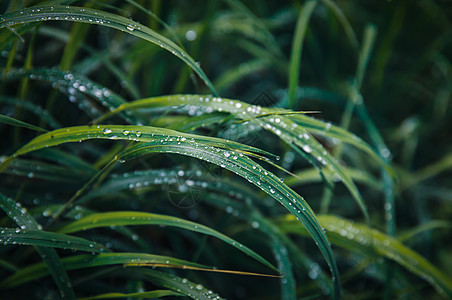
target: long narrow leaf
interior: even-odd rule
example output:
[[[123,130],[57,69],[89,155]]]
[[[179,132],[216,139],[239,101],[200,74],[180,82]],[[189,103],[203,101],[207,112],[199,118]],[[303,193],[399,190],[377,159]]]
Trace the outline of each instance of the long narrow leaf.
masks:
[[[21,121],[4,115],[0,114],[0,123],[1,123],[14,126],[16,127],[20,127],[29,129],[41,132],[45,132],[48,131],[40,127]]]
[[[270,263],[262,257],[247,247],[223,234],[208,227],[200,224],[169,216],[139,212],[111,212],[107,213],[103,213],[93,214],[69,224],[62,228],[60,232],[65,233],[69,233],[101,227],[135,225],[157,225],[172,226],[192,231],[201,233],[215,237],[227,243],[255,259],[265,265],[277,271],[277,269]]]
[[[29,245],[45,247],[66,249],[73,250],[78,250],[92,252],[100,252],[108,250],[103,246],[85,239],[64,234],[34,230],[28,230],[17,228],[0,228],[0,242],[4,245]]]
[[[330,244],[322,228],[318,223],[314,213],[306,201],[286,185],[275,175],[263,168],[241,152],[245,150],[255,151],[256,148],[223,140],[192,135],[187,139],[184,134],[165,129],[141,126],[98,126],[84,126],[62,129],[47,133],[39,136],[17,151],[13,156],[14,157],[39,149],[68,142],[79,141],[96,138],[101,139],[121,139],[141,141],[150,141],[146,143],[141,143],[128,149],[116,157],[114,161],[123,161],[152,153],[171,153],[194,157],[220,166],[229,170],[246,179],[276,200],[298,218],[310,233],[328,264],[333,275],[335,299],[340,297],[340,291],[339,274]],[[13,157],[3,162],[3,167],[11,162]],[[223,147],[217,149],[215,146]],[[232,147],[238,151],[231,150]]]
[[[176,267],[184,268],[185,267],[201,268],[206,269],[213,269],[206,266],[165,256],[137,253],[102,253],[95,255],[80,255],[72,256],[61,259],[62,266],[67,270],[72,270],[111,265],[138,264],[153,264],[161,266]],[[14,287],[33,280],[49,275],[49,272],[43,263],[39,263],[24,268],[0,282],[0,286],[6,288]]]
[[[352,222],[339,217],[327,215],[319,215],[318,218],[321,225],[325,228],[332,243],[339,245],[353,251],[357,251],[363,254],[374,256],[383,256],[396,262],[408,270],[429,282],[440,293],[448,297],[452,297],[452,279],[434,266],[423,257],[414,251],[410,249],[394,238],[387,235],[375,229],[370,228],[365,225]],[[279,223],[279,227],[285,232],[306,235],[307,233],[295,220],[292,216],[289,216]]]
[[[35,22],[49,21],[53,20],[78,22],[94,24],[109,27],[126,32],[155,44],[170,52],[184,62],[196,72],[213,93],[216,95],[215,89],[210,81],[202,70],[190,56],[182,49],[172,41],[146,26],[121,16],[95,9],[71,6],[65,6],[56,5],[52,6],[48,6],[28,8],[10,13],[4,14],[0,17],[0,28],[26,23]]]
[[[41,264],[44,269],[51,274],[52,277],[59,289],[62,298],[75,299],[74,291],[73,291],[67,274],[61,264],[60,259],[54,249],[39,246],[35,246],[35,248],[43,260],[44,264]],[[21,205],[20,203],[16,203],[13,199],[5,197],[4,195],[0,194],[0,206],[8,215],[11,218],[23,229],[40,230],[41,226],[36,221]]]

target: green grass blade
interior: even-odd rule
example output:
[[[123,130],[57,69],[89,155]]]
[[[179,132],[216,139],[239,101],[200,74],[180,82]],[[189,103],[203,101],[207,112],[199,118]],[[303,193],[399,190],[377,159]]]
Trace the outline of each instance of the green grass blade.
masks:
[[[414,239],[416,236],[434,229],[448,229],[448,230],[452,229],[452,222],[440,220],[433,220],[415,227],[397,236],[397,239],[401,242],[403,242],[407,240]],[[418,240],[420,240],[419,237]]]
[[[317,183],[322,181],[322,178],[317,169],[309,169],[298,172],[295,173],[296,177],[295,176],[285,179],[285,183],[292,187],[305,184]],[[382,183],[378,181],[379,180],[365,172],[358,169],[346,168],[345,167],[345,171],[348,175],[354,181],[367,186],[377,191],[382,188]]]
[[[351,25],[340,8],[338,4],[331,0],[322,0],[322,1],[328,8],[332,10],[343,27],[347,37],[348,38],[350,43],[355,50],[359,50],[359,43],[355,33]]]
[[[75,156],[53,148],[34,152],[32,155],[34,159],[16,159],[3,171],[7,174],[10,174],[18,176],[25,176],[29,178],[36,178],[59,182],[74,183],[79,184],[86,181],[97,173],[97,170],[86,162]],[[56,163],[61,165],[50,164],[42,160]]]
[[[20,127],[29,129],[41,132],[47,132],[47,130],[37,126],[18,120],[4,115],[0,114],[0,123],[1,123],[14,126],[16,127]]]
[[[42,148],[53,146],[68,142],[83,141],[89,139],[120,139],[142,141],[150,141],[146,143],[141,143],[128,149],[116,157],[116,161],[132,159],[149,153],[171,153],[189,156],[206,161],[227,169],[248,180],[280,203],[300,220],[312,236],[329,266],[333,275],[335,299],[340,297],[340,291],[339,274],[331,247],[325,234],[317,221],[314,213],[306,201],[294,191],[280,181],[279,177],[264,169],[240,151],[255,151],[256,148],[237,143],[230,142],[220,139],[179,133],[171,130],[144,126],[120,126],[116,125],[106,126],[96,126],[82,126],[62,129],[50,132],[39,136],[17,151],[13,156],[14,157]],[[3,162],[2,167],[10,163],[11,159]]]
[[[67,257],[61,259],[62,266],[67,270],[75,270],[103,266],[132,264],[134,265],[141,264],[151,264],[163,266],[182,268],[187,267],[208,269],[212,268],[203,265],[169,257],[156,255],[137,253],[101,253],[96,255],[79,255]],[[0,287],[8,288],[20,285],[30,281],[38,279],[50,274],[43,263],[39,263],[21,269],[14,274],[6,278],[0,282]]]
[[[264,22],[255,15],[241,2],[237,0],[224,0],[231,8],[233,8],[242,14],[247,18],[251,20],[252,24],[257,28],[257,32],[263,37],[261,41],[268,49],[274,55],[280,59],[285,57],[284,56],[276,40],[267,27]]]
[[[65,6],[56,5],[52,6],[34,7],[10,13],[4,14],[0,17],[0,28],[20,24],[24,24],[32,22],[38,22],[55,20],[66,21],[79,22],[99,25],[117,29],[153,43],[175,55],[185,63],[197,73],[214,95],[217,94],[211,82],[202,70],[190,56],[182,49],[172,41],[151,29],[141,24],[121,16],[95,9],[70,6]]]
[[[45,110],[41,107],[25,99],[21,99],[9,97],[0,96],[0,103],[5,104],[9,106],[16,106],[39,117],[48,124],[53,129],[61,128],[61,124],[52,117],[47,110]]]
[[[308,130],[314,133],[331,138],[335,138],[340,140],[361,150],[368,154],[387,170],[390,175],[395,178],[397,176],[387,162],[383,160],[379,154],[367,143],[357,136],[341,127],[335,125],[327,122],[323,122],[319,120],[312,118],[302,114],[295,114],[290,116],[287,118],[291,119]]]
[[[192,231],[197,232],[215,237],[225,242],[253,258],[277,272],[279,270],[258,254],[244,245],[215,230],[203,225],[178,218],[164,215],[146,213],[142,212],[111,212],[107,213],[103,213],[93,214],[69,224],[59,230],[62,233],[71,233],[79,231],[102,227],[116,226],[143,225],[160,225],[177,227]]]
[[[259,165],[254,163],[251,159],[244,155],[237,156],[233,153],[228,151],[206,147],[195,147],[195,149],[179,145],[175,143],[166,145],[157,144],[152,142],[135,146],[126,150],[116,158],[120,161],[132,159],[151,153],[158,153],[167,152],[189,156],[203,160],[220,166],[227,169],[248,180],[280,203],[298,219],[306,228],[316,242],[321,252],[330,268],[333,275],[334,291],[333,293],[335,298],[340,298],[340,289],[339,276],[333,253],[324,233],[316,220],[315,214],[304,199],[286,185],[280,182],[278,177],[264,169]]]
[[[271,155],[271,154],[263,150],[254,147],[223,139],[198,135],[183,133],[169,129],[149,126],[125,125],[94,125],[90,126],[81,126],[58,129],[44,134],[37,137],[21,148],[14,154],[15,157],[36,150],[70,142],[77,142],[92,139],[99,139],[122,140],[141,142],[151,142],[158,141],[162,143],[167,142],[191,143],[195,142],[200,143],[205,143],[217,147],[250,153],[257,153]]]
[[[184,294],[176,292],[169,290],[153,290],[155,291],[144,292],[130,293],[126,294],[122,293],[110,293],[102,294],[94,296],[79,298],[79,300],[87,300],[106,299],[127,298],[136,297],[140,299],[146,299],[150,298],[154,299],[155,298],[159,298],[167,296],[184,296]]]
[[[199,300],[209,300],[213,299],[218,300],[224,299],[218,295],[211,291],[205,288],[200,284],[194,283],[184,278],[179,277],[174,275],[153,270],[145,269],[140,269],[139,272],[149,277],[151,281],[158,284],[175,291],[183,294],[191,298]]]
[[[279,247],[283,255],[291,255],[288,257],[278,257],[279,253],[274,251],[275,257],[282,274],[281,283],[283,287],[282,293],[287,294],[292,294],[290,281],[291,273],[298,268],[306,269],[307,272],[311,272],[315,267],[316,278],[315,282],[325,296],[331,294],[334,288],[330,280],[317,263],[313,262],[300,248],[269,219],[263,216],[253,205],[241,203],[237,201],[233,201],[227,196],[221,196],[216,194],[203,199],[211,205],[217,207],[232,215],[249,223],[254,230],[259,230],[270,238],[272,242],[271,247]],[[253,199],[253,203],[259,203],[263,201],[259,198],[257,199]],[[238,187],[231,187],[227,190],[238,190]],[[248,194],[244,192],[244,197],[248,197]],[[251,194],[249,197],[255,198],[255,195]],[[287,252],[289,249],[289,254]]]
[[[27,78],[34,80],[44,81],[59,89],[67,94],[70,101],[77,103],[82,110],[99,110],[86,100],[82,101],[78,99],[80,95],[85,95],[98,101],[103,106],[112,111],[122,104],[126,103],[126,100],[122,97],[109,89],[93,81],[84,76],[67,71],[62,71],[56,68],[44,69],[38,68],[29,70],[21,69],[8,72],[5,77],[5,80],[11,80]],[[126,121],[133,123],[138,123],[137,119],[131,116],[121,115]]]
[[[303,46],[303,44],[307,29],[309,20],[317,4],[317,0],[307,0],[303,5],[299,13],[293,40],[291,54],[289,72],[288,76],[289,80],[288,95],[288,102],[290,108],[295,108],[296,104],[296,89],[298,85],[300,69],[301,57]]]
[[[296,284],[294,276],[292,269],[292,265],[289,257],[287,248],[281,243],[281,240],[274,238],[272,242],[272,249],[277,260],[279,269],[282,275],[281,284],[281,299],[292,299],[292,300],[296,299]]]
[[[356,73],[357,87],[358,90],[361,89],[362,84],[367,67],[376,38],[377,33],[377,29],[375,25],[370,24],[366,26],[364,34],[364,43],[360,52],[357,71]]]
[[[7,174],[11,174],[17,176],[24,176],[29,178],[38,179],[42,179],[50,181],[70,183],[80,183],[86,181],[89,175],[88,173],[81,170],[70,170],[73,171],[69,173],[67,168],[62,167],[49,164],[34,160],[27,160],[17,159],[12,162],[4,172]]]
[[[56,248],[94,252],[101,252],[106,250],[106,248],[94,242],[89,241],[85,239],[68,235],[57,233],[34,230],[28,230],[17,228],[0,228],[0,239],[3,245],[30,245],[44,247]]]
[[[89,163],[77,156],[73,154],[62,151],[58,149],[45,149],[47,150],[42,150],[33,154],[33,157],[43,159],[57,163],[61,165],[66,166],[74,170],[74,169],[82,173],[85,173],[90,175],[94,175],[98,170]]]
[[[447,275],[438,269],[423,257],[394,238],[379,231],[362,224],[358,224],[335,216],[325,215],[320,215],[318,218],[320,223],[326,230],[331,242],[352,251],[356,251],[366,255],[377,256],[383,256],[396,262],[408,270],[429,282],[438,292],[447,297],[452,297],[452,279]],[[279,223],[281,229],[285,232],[306,235],[306,231],[296,222],[292,216],[288,216],[287,218]]]
[[[330,123],[318,120],[299,113],[295,113],[289,110],[284,110],[272,108],[263,108],[259,106],[251,105],[241,101],[216,97],[212,98],[204,95],[172,95],[168,96],[156,97],[137,100],[123,104],[113,111],[104,115],[102,119],[109,117],[114,114],[129,110],[134,110],[146,108],[177,106],[188,105],[208,108],[215,111],[229,113],[239,119],[256,122],[261,128],[270,129],[268,123],[273,119],[271,126],[277,125],[276,123],[284,123],[285,120],[292,124],[294,122],[303,127],[303,129],[332,138],[337,138],[344,142],[354,146],[371,155],[375,160],[386,168],[392,175],[394,173],[375,151],[365,142],[357,136],[341,128]],[[295,135],[291,129],[286,132],[293,137],[291,139],[304,141],[303,137],[299,138],[299,134],[303,135],[304,131],[299,132]],[[266,123],[259,120],[265,118]],[[295,128],[297,126],[291,125]],[[275,133],[279,132],[275,130]]]
[[[44,263],[41,263],[42,266],[52,277],[60,291],[60,294],[63,299],[75,299],[74,291],[73,291],[67,274],[61,264],[60,259],[54,249],[45,247],[35,246],[35,248],[41,257]],[[12,199],[0,194],[0,206],[11,219],[23,229],[36,230],[40,230],[41,226],[36,221],[26,210],[20,203],[16,202]]]
[[[291,111],[272,108],[264,108],[257,106],[251,105],[241,101],[223,98],[212,98],[208,96],[200,95],[173,95],[169,96],[156,97],[137,100],[123,104],[114,111],[106,115],[109,115],[128,110],[134,110],[142,108],[159,107],[182,105],[189,105],[203,107],[210,107],[210,109],[221,112],[227,112],[240,119],[250,121],[256,118],[270,117],[277,118],[287,118],[304,127],[305,129],[317,134],[339,139],[364,151],[369,154],[383,165],[387,164],[381,160],[381,159],[369,145],[357,136],[337,126],[330,123],[315,119],[304,114]]]

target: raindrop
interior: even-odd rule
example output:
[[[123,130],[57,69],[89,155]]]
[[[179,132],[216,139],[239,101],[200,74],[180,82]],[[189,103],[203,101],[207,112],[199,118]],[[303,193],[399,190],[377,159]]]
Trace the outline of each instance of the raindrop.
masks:
[[[381,155],[385,158],[389,158],[391,154],[389,149],[385,147],[385,149],[384,147],[381,151]]]
[[[108,134],[112,133],[112,130],[108,128],[103,128],[102,131],[103,134]]]
[[[306,153],[311,153],[312,151],[311,147],[307,145],[303,145],[302,148]]]

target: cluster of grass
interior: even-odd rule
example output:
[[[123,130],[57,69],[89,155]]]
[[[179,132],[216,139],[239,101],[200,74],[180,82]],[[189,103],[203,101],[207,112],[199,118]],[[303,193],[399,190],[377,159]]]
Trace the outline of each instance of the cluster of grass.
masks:
[[[447,238],[451,231],[450,146],[452,75],[452,45],[451,6],[445,1],[356,1],[310,0],[291,3],[229,0],[219,1],[75,1],[71,0],[15,1],[0,1],[0,130],[1,134],[0,195],[0,287],[2,299],[76,299],[190,297],[195,299],[400,298],[418,299],[452,297],[452,244]]]

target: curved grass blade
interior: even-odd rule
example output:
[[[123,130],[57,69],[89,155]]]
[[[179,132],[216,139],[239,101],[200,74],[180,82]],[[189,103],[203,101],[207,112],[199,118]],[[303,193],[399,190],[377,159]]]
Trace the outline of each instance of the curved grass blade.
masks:
[[[29,129],[41,132],[47,132],[47,130],[37,126],[18,120],[4,115],[0,114],[0,123],[1,123],[17,127],[20,127]]]
[[[265,108],[236,100],[202,95],[170,95],[157,97],[141,99],[125,103],[121,105],[116,109],[104,115],[98,122],[122,111],[159,107],[179,106],[186,105],[204,107],[214,111],[229,113],[237,118],[248,121],[256,121],[261,118],[267,121],[258,123],[262,128],[269,129],[267,122],[273,120],[274,123],[281,123],[288,119],[300,125],[305,129],[314,133],[337,139],[354,146],[371,155],[379,163],[387,167],[387,163],[382,160],[378,154],[364,141],[357,136],[333,124],[309,117],[302,113],[274,108]],[[293,137],[295,139],[301,138],[297,135],[305,133],[301,132]],[[394,174],[392,170],[390,174]]]
[[[261,59],[258,59],[248,62],[247,62],[245,66],[241,65],[235,68],[232,68],[225,72],[215,81],[215,85],[219,91],[226,90],[230,86],[251,74],[253,74],[258,71],[265,68],[270,64],[266,61]]]
[[[163,215],[129,211],[131,212],[117,212],[99,213],[90,215],[67,225],[60,229],[59,232],[64,233],[73,233],[78,231],[91,229],[101,227],[117,226],[136,225],[161,225],[177,227],[192,231],[197,232],[215,237],[225,242],[272,269],[278,272],[278,269],[258,254],[247,247],[223,234],[206,226],[174,217]]]
[[[308,169],[295,173],[296,177],[290,177],[285,179],[285,183],[290,186],[294,187],[295,186],[312,183],[321,182],[322,178],[317,169]],[[375,178],[368,173],[365,172],[358,169],[350,168],[344,168],[345,172],[355,181],[365,185],[375,190],[381,190],[382,186],[381,182],[380,182]]]
[[[90,104],[88,104],[87,100],[83,101],[79,99],[81,95],[86,95],[98,101],[103,106],[109,110],[113,110],[122,104],[126,103],[126,100],[122,97],[109,89],[89,79],[84,76],[54,68],[50,68],[42,69],[38,68],[36,69],[21,69],[8,72],[4,79],[9,80],[28,78],[32,80],[38,80],[47,82],[52,85],[52,87],[57,88],[62,92],[68,95],[70,101],[78,103],[83,110],[97,110]],[[139,123],[137,119],[130,115],[119,115],[130,123]]]
[[[314,213],[304,199],[286,185],[280,182],[279,178],[261,167],[246,156],[242,155],[235,156],[235,153],[213,148],[205,147],[195,147],[194,149],[174,143],[171,145],[162,145],[151,142],[137,145],[126,150],[116,158],[119,160],[126,160],[133,159],[146,154],[166,152],[194,157],[223,167],[248,180],[280,203],[296,217],[305,227],[310,233],[312,237],[315,241],[330,268],[333,275],[334,293],[334,299],[340,299],[340,287],[337,267],[334,258],[330,245],[322,229],[317,222]]]
[[[276,238],[273,238],[272,245],[272,249],[276,259],[278,260],[278,266],[280,271],[282,275],[281,284],[281,299],[294,300],[296,299],[296,284],[294,275],[292,271],[292,265],[289,257],[287,248],[282,244],[280,239]]]
[[[197,284],[190,281],[186,279],[170,274],[158,271],[146,269],[139,269],[138,271],[143,274],[150,278],[151,281],[158,284],[175,291],[183,294],[194,299],[201,300],[221,300],[221,297],[210,290],[204,288],[201,284]]]
[[[43,150],[33,153],[32,156],[38,158],[58,163],[58,164],[69,167],[71,169],[79,171],[81,173],[85,173],[89,175],[94,175],[97,171],[97,169],[87,162],[75,155],[62,151],[58,149],[54,149],[49,149]]]
[[[0,228],[0,242],[4,245],[30,245],[44,247],[56,248],[94,252],[108,251],[105,247],[94,242],[81,238],[59,233],[48,232],[37,230],[28,230],[17,228]]]
[[[159,298],[167,296],[184,296],[184,294],[176,292],[169,290],[153,290],[155,291],[144,292],[130,293],[126,294],[122,293],[110,293],[102,294],[94,296],[79,298],[79,300],[88,300],[105,299],[128,298],[136,297],[140,299],[146,299],[150,298],[154,299],[155,298]]]
[[[50,181],[70,183],[81,183],[87,180],[87,179],[90,174],[81,170],[76,170],[72,169],[70,173],[68,172],[68,168],[53,165],[33,160],[27,160],[17,159],[10,165],[7,168],[4,172],[7,174],[12,174],[18,176],[24,176],[30,178],[35,178],[42,179]]]
[[[227,120],[229,116],[222,114],[212,113],[208,115],[194,116],[188,116],[179,122],[173,122],[168,124],[167,128],[176,130],[184,132],[191,131],[201,127],[205,127],[216,124],[220,124]]]
[[[123,104],[115,110],[104,115],[100,120],[104,119],[110,116],[128,109],[133,109],[187,105],[203,107],[208,107],[212,110],[229,113],[237,118],[247,120],[260,127],[273,133],[290,145],[299,153],[301,148],[305,153],[300,153],[308,158],[308,161],[316,167],[323,174],[324,171],[342,180],[345,185],[355,199],[367,220],[369,219],[366,205],[352,179],[344,170],[337,160],[329,153],[324,148],[307,130],[311,130],[315,133],[321,133],[327,136],[341,139],[363,150],[367,153],[372,153],[377,162],[388,168],[387,164],[379,157],[369,145],[354,135],[331,124],[316,120],[300,114],[293,113],[289,114],[292,111],[272,108],[264,108],[235,100],[198,95],[174,95],[142,99]],[[302,120],[304,123],[301,127],[292,118],[296,120]],[[303,127],[306,124],[308,128]]]
[[[246,179],[269,195],[280,203],[300,220],[310,233],[328,264],[333,275],[334,291],[334,298],[340,298],[340,291],[339,274],[331,247],[325,234],[318,223],[314,213],[306,201],[281,181],[277,176],[266,170],[242,153],[251,153],[260,149],[232,142],[228,142],[222,139],[183,134],[172,130],[143,126],[84,126],[61,129],[41,135],[20,149],[11,157],[2,163],[3,168],[16,157],[31,151],[73,141],[81,141],[94,138],[101,139],[126,139],[149,142],[133,146],[116,156],[113,162],[131,159],[150,153],[171,153],[194,157],[227,169]],[[229,150],[232,148],[238,151]]]
[[[290,256],[287,260],[281,257],[274,251],[276,260],[283,276],[281,282],[285,293],[290,294],[291,292],[290,280],[291,273],[299,267],[306,269],[310,273],[314,272],[316,276],[312,276],[316,279],[315,282],[321,290],[324,295],[329,295],[334,288],[331,282],[327,276],[322,270],[317,263],[310,260],[307,255],[300,250],[301,249],[271,221],[263,216],[255,207],[247,202],[246,206],[242,203],[237,201],[233,201],[228,197],[216,195],[204,198],[209,204],[219,208],[232,215],[249,223],[253,229],[261,231],[271,239],[271,246],[275,247],[274,243],[279,243],[281,248],[279,249],[288,248],[282,251],[286,256],[289,249]],[[255,199],[253,202],[260,203],[261,199]],[[291,264],[296,265],[292,269]],[[249,196],[253,199],[253,194]]]
[[[392,177],[396,178],[396,175],[393,170],[386,161],[382,159],[380,155],[364,141],[360,138],[352,133],[340,127],[327,122],[326,123],[316,119],[307,116],[302,114],[295,114],[288,117],[311,132],[331,138],[339,139],[343,142],[353,146],[363,151],[368,154],[383,166],[386,170]]]
[[[13,156],[14,157],[33,151],[69,142],[77,142],[92,139],[126,140],[140,142],[155,142],[166,143],[177,142],[178,145],[188,143],[205,143],[217,147],[239,151],[249,154],[253,153],[257,153],[269,155],[274,155],[258,148],[219,138],[210,137],[184,133],[164,128],[147,126],[127,125],[97,125],[95,126],[84,126],[70,127],[59,129],[40,135],[18,150]]]
[[[61,259],[62,266],[67,270],[74,270],[94,267],[114,265],[139,264],[156,264],[160,266],[177,267],[184,268],[184,266],[189,267],[208,269],[213,269],[206,266],[199,264],[177,259],[171,257],[155,255],[139,253],[102,253],[95,255],[79,255],[67,257]],[[43,263],[39,263],[24,268],[0,282],[0,287],[8,288],[20,285],[30,281],[38,279],[50,274]]]
[[[285,274],[281,281],[284,292],[290,293],[291,290],[290,281],[291,268],[289,259],[285,259],[279,254],[287,255],[285,248],[289,249],[291,254],[290,258],[295,260],[298,266],[306,269],[310,272],[315,272],[318,280],[315,281],[325,295],[331,293],[332,286],[326,275],[317,264],[309,260],[304,253],[284,235],[282,234],[276,226],[272,224],[257,211],[255,205],[262,204],[262,199],[256,196],[256,194],[245,185],[218,178],[212,178],[208,173],[204,173],[196,170],[166,169],[155,170],[137,171],[121,174],[114,174],[111,179],[106,182],[101,186],[87,194],[84,198],[103,197],[110,194],[115,194],[121,190],[132,190],[146,188],[150,185],[170,184],[177,182],[176,184],[197,187],[208,190],[214,194],[203,197],[203,201],[221,209],[227,213],[244,220],[249,223],[253,230],[258,230],[269,236],[273,240],[279,241],[279,251],[275,251],[275,257],[278,262],[281,273]],[[243,203],[231,200],[230,191],[234,191],[234,198],[241,199],[251,199],[253,204],[246,207]]]
[[[247,18],[251,20],[252,24],[257,28],[257,34],[251,36],[256,37],[256,35],[263,36],[259,40],[265,45],[271,53],[280,59],[285,57],[284,56],[276,40],[267,27],[264,22],[260,19],[241,2],[237,0],[226,0],[225,2],[232,8],[236,10]]]
[[[417,235],[430,231],[434,229],[448,229],[448,230],[452,229],[452,222],[440,220],[433,220],[413,228],[399,235],[398,235],[397,239],[401,242],[415,238]]]
[[[125,32],[153,43],[170,52],[185,63],[197,73],[214,95],[218,94],[208,78],[202,70],[190,56],[182,49],[172,41],[149,28],[136,22],[121,16],[95,9],[71,6],[65,6],[55,5],[53,6],[48,6],[28,8],[10,13],[4,14],[0,17],[0,28],[21,24],[33,22],[38,22],[55,20],[87,23],[91,24],[95,24],[112,28]]]
[[[440,294],[448,297],[452,297],[452,279],[439,270],[419,254],[404,245],[396,239],[385,234],[377,230],[362,224],[358,224],[335,216],[325,215],[320,215],[318,218],[319,222],[326,230],[331,242],[352,251],[357,251],[363,254],[373,256],[383,256],[396,262],[408,270],[429,282]],[[307,233],[295,220],[292,216],[288,215],[286,219],[279,221],[279,226],[283,232],[306,235]]]
[[[45,110],[39,106],[27,100],[8,97],[0,96],[0,103],[3,103],[12,106],[16,106],[29,112],[37,116],[38,116],[49,125],[52,129],[56,129],[61,127],[61,124],[54,119],[49,113],[47,110]]]
[[[322,0],[322,1],[325,5],[326,6],[333,11],[336,16],[338,20],[341,24],[350,43],[355,50],[359,50],[359,43],[354,31],[338,4],[331,0]]]
[[[51,275],[60,291],[61,297],[64,299],[75,299],[75,295],[67,274],[62,266],[61,261],[54,249],[45,247],[35,246],[35,248],[41,257],[44,263],[41,263],[43,269]],[[0,206],[10,218],[23,229],[36,230],[40,230],[41,226],[26,210],[20,203],[16,202],[12,199],[0,194]]]

